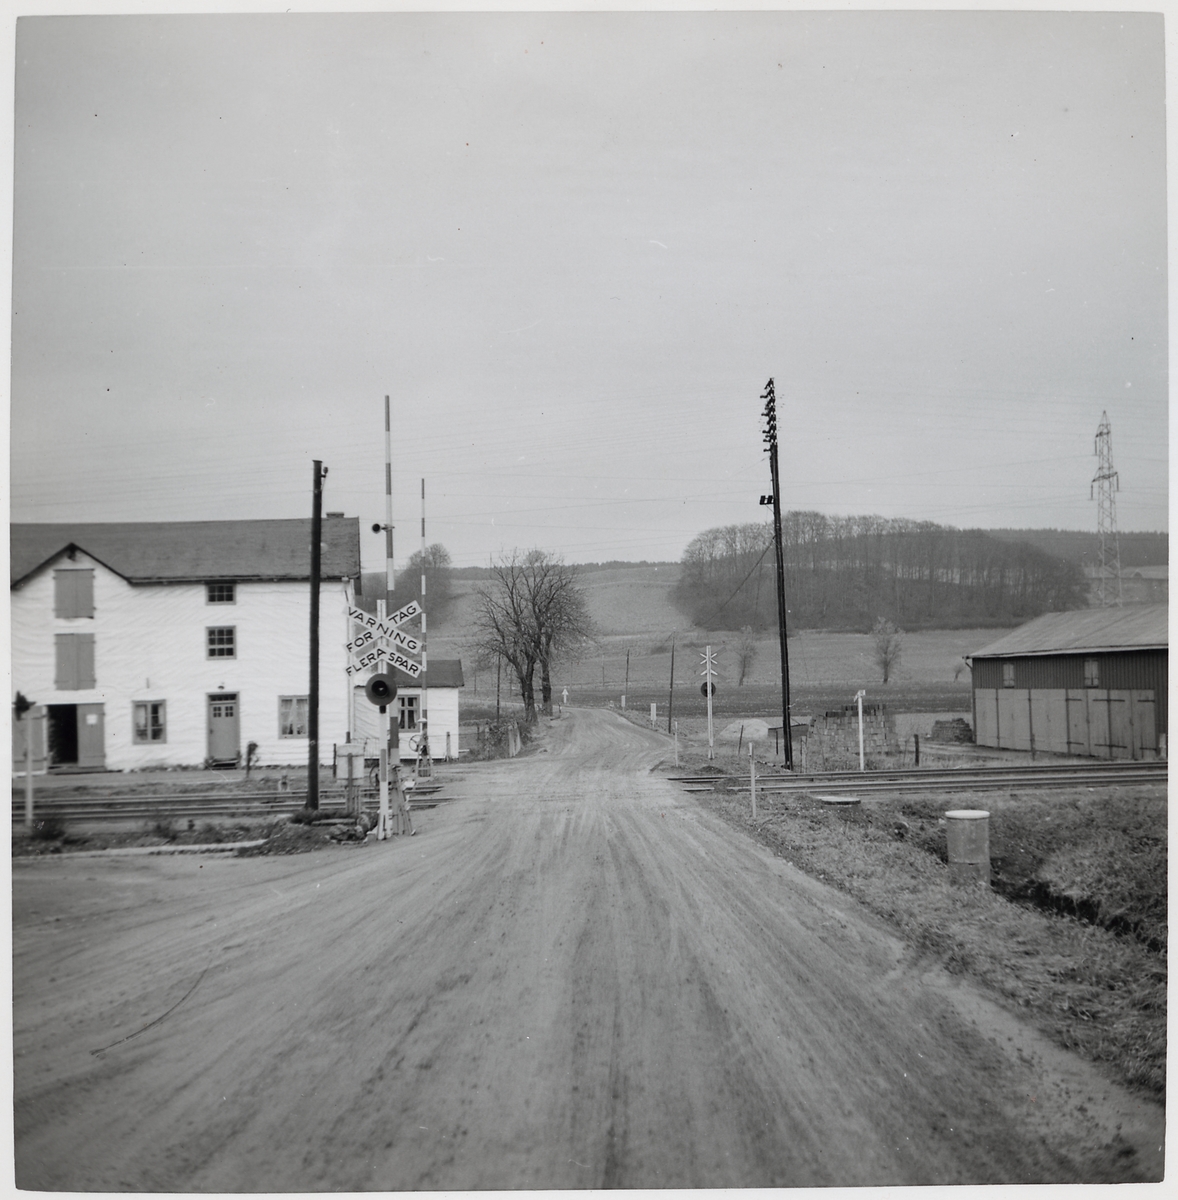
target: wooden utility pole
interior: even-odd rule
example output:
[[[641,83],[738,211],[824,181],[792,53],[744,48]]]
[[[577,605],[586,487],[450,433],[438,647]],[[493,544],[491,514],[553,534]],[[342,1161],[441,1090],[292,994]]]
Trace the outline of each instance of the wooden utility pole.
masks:
[[[424,477],[421,481],[421,578],[420,582],[422,611],[420,616],[421,626],[421,667],[420,688],[421,725],[417,771],[418,776],[432,776],[432,754],[429,743],[428,725],[427,668],[426,562],[427,558],[425,513],[425,482]]]
[[[781,519],[780,488],[774,383],[771,377],[761,398],[767,402],[763,411],[766,421],[764,440],[769,449],[771,473],[776,569],[783,704],[783,734],[785,757],[784,765],[787,770],[793,770],[792,742],[790,716],[785,587]]]
[[[384,527],[386,538],[386,589],[387,605],[391,611],[395,586],[392,501],[391,419],[390,397],[385,395],[385,522]]]
[[[327,473],[320,460],[313,460],[313,504],[311,533],[310,594],[310,675],[308,705],[308,778],[306,807],[313,810],[318,809],[318,776],[319,754],[318,719],[319,697],[319,629],[323,480]]]

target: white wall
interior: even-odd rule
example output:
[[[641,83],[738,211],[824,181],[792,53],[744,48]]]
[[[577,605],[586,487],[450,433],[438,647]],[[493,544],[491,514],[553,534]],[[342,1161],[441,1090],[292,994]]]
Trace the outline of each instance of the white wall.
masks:
[[[447,734],[449,732],[451,756],[456,759],[459,751],[459,688],[428,688],[428,725],[430,733],[430,758],[439,761],[445,759]],[[374,757],[379,747],[379,709],[366,699],[363,685],[355,685],[353,740],[369,742]],[[415,760],[416,755],[409,745],[409,740],[403,732],[400,741],[401,760]],[[420,696],[421,688],[400,687],[397,695]]]
[[[80,552],[75,560],[51,564],[11,593],[13,685],[39,704],[104,704],[106,766],[117,770],[154,765],[198,765],[207,756],[206,695],[221,689],[239,694],[241,753],[250,741],[257,741],[262,764],[306,763],[307,738],[279,738],[279,695],[308,695],[309,584],[305,581],[238,583],[234,605],[207,605],[205,584],[133,585]],[[342,741],[348,724],[344,643],[348,624],[345,586],[338,581],[322,584],[320,611],[320,760],[331,763],[333,741]],[[81,691],[58,691],[55,687],[55,633],[94,633],[96,688]],[[53,570],[67,565],[94,568],[94,617],[55,618]],[[132,703],[138,699],[167,702],[167,743],[134,744]],[[207,659],[205,629],[212,624],[236,626],[237,657],[233,659]]]

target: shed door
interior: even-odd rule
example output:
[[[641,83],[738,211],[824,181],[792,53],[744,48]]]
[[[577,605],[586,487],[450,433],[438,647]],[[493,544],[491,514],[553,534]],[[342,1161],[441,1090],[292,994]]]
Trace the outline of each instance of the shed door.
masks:
[[[225,762],[237,759],[240,750],[238,697],[236,693],[217,693],[208,695],[208,756],[215,761]]]
[[[1151,758],[1156,756],[1157,748],[1156,703],[1154,690],[1142,690],[1130,691],[1133,716],[1135,757]]]
[[[104,708],[103,703],[77,704],[77,766],[101,769],[105,766],[104,743]]]

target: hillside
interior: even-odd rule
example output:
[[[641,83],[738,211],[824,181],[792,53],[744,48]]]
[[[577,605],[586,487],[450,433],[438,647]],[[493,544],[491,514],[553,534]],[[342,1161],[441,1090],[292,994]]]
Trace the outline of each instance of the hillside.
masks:
[[[1098,532],[1092,531],[1045,529],[1004,529],[983,530],[989,536],[1002,541],[1028,543],[1048,553],[1083,566],[1099,563],[1100,543]],[[1168,532],[1118,532],[1118,542],[1122,569],[1168,565]]]

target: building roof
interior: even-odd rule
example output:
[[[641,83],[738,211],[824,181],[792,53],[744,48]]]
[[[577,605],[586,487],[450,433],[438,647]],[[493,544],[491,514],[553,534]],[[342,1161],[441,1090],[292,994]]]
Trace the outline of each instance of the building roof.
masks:
[[[75,546],[133,584],[170,583],[212,580],[309,580],[311,519],[182,522],[14,524],[10,527],[10,586],[15,587]],[[360,572],[359,519],[330,517],[322,520],[321,578],[357,577]]]
[[[1097,608],[1067,612],[1044,614],[969,656],[973,659],[1035,655],[1054,655],[1168,648],[1168,607],[1165,603]]]
[[[428,688],[459,688],[464,686],[461,659],[439,659],[427,658],[426,684]],[[393,672],[396,684],[399,689],[420,687],[421,682],[420,678],[416,679],[394,667]]]

